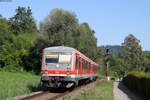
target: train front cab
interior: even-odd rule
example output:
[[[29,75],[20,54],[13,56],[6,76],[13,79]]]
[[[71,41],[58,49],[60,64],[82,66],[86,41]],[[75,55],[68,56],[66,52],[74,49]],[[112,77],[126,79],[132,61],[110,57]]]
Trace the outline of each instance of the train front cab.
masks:
[[[69,88],[70,87],[78,84],[78,80],[75,77],[75,64],[74,60],[75,60],[74,52],[72,51],[67,52],[65,51],[50,51],[48,52],[44,51],[42,59],[42,71],[41,69],[42,75],[41,80],[44,86],[49,87],[58,88],[65,87]],[[66,61],[65,63],[60,62],[62,61]],[[66,63],[67,61],[67,59],[70,63]],[[68,58],[70,58],[70,62],[69,60]],[[58,53],[58,57],[57,55]],[[57,62],[56,60],[57,58]]]

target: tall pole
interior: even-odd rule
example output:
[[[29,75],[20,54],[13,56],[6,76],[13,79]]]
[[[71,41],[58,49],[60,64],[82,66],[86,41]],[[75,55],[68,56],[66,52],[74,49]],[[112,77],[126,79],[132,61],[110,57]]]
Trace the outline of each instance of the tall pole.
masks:
[[[111,80],[109,78],[109,49],[106,49],[106,74],[107,80]]]
[[[109,61],[107,61],[106,64],[106,77],[110,76],[109,75]]]

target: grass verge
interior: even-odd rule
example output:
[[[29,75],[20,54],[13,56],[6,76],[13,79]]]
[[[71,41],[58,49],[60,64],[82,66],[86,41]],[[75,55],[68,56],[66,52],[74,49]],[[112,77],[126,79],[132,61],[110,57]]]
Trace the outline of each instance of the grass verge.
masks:
[[[5,100],[3,99],[9,98],[20,95],[28,93],[35,91],[37,91],[39,88],[40,78],[41,77],[30,73],[24,72],[0,72],[0,100]]]
[[[114,100],[113,91],[113,82],[104,81],[100,81],[96,84],[95,88],[90,89],[89,91],[85,91],[80,94],[80,95],[73,99],[74,100]]]

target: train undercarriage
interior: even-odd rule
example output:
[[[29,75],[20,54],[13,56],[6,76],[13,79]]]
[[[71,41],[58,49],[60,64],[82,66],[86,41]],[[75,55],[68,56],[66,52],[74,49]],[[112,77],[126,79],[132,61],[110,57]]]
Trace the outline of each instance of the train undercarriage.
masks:
[[[56,76],[45,76],[41,78],[42,84],[43,86],[53,88],[69,88],[77,85],[78,84],[78,80],[76,79],[70,78],[70,77]]]
[[[74,78],[61,76],[42,76],[41,80],[42,84],[44,87],[53,88],[68,88],[75,87],[81,84],[85,84],[91,82],[91,81],[95,81],[97,77],[93,77],[83,78],[82,79],[78,78]]]

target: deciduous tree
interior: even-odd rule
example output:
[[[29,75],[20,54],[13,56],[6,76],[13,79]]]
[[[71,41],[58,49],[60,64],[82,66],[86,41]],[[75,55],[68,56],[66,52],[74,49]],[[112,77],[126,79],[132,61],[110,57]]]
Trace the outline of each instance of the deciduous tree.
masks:
[[[126,65],[124,66],[126,66],[126,70],[129,71],[138,70],[142,70],[143,68],[143,62],[144,58],[141,45],[140,46],[140,41],[133,35],[131,34],[129,35],[125,38],[124,43],[122,43],[123,48],[124,52],[124,60]]]
[[[21,7],[19,6],[16,10],[16,14],[11,18],[10,19],[11,26],[13,33],[17,34],[22,33],[31,33],[37,31],[37,29],[35,21],[32,15],[32,11],[31,11],[30,7],[26,8],[25,7]]]

